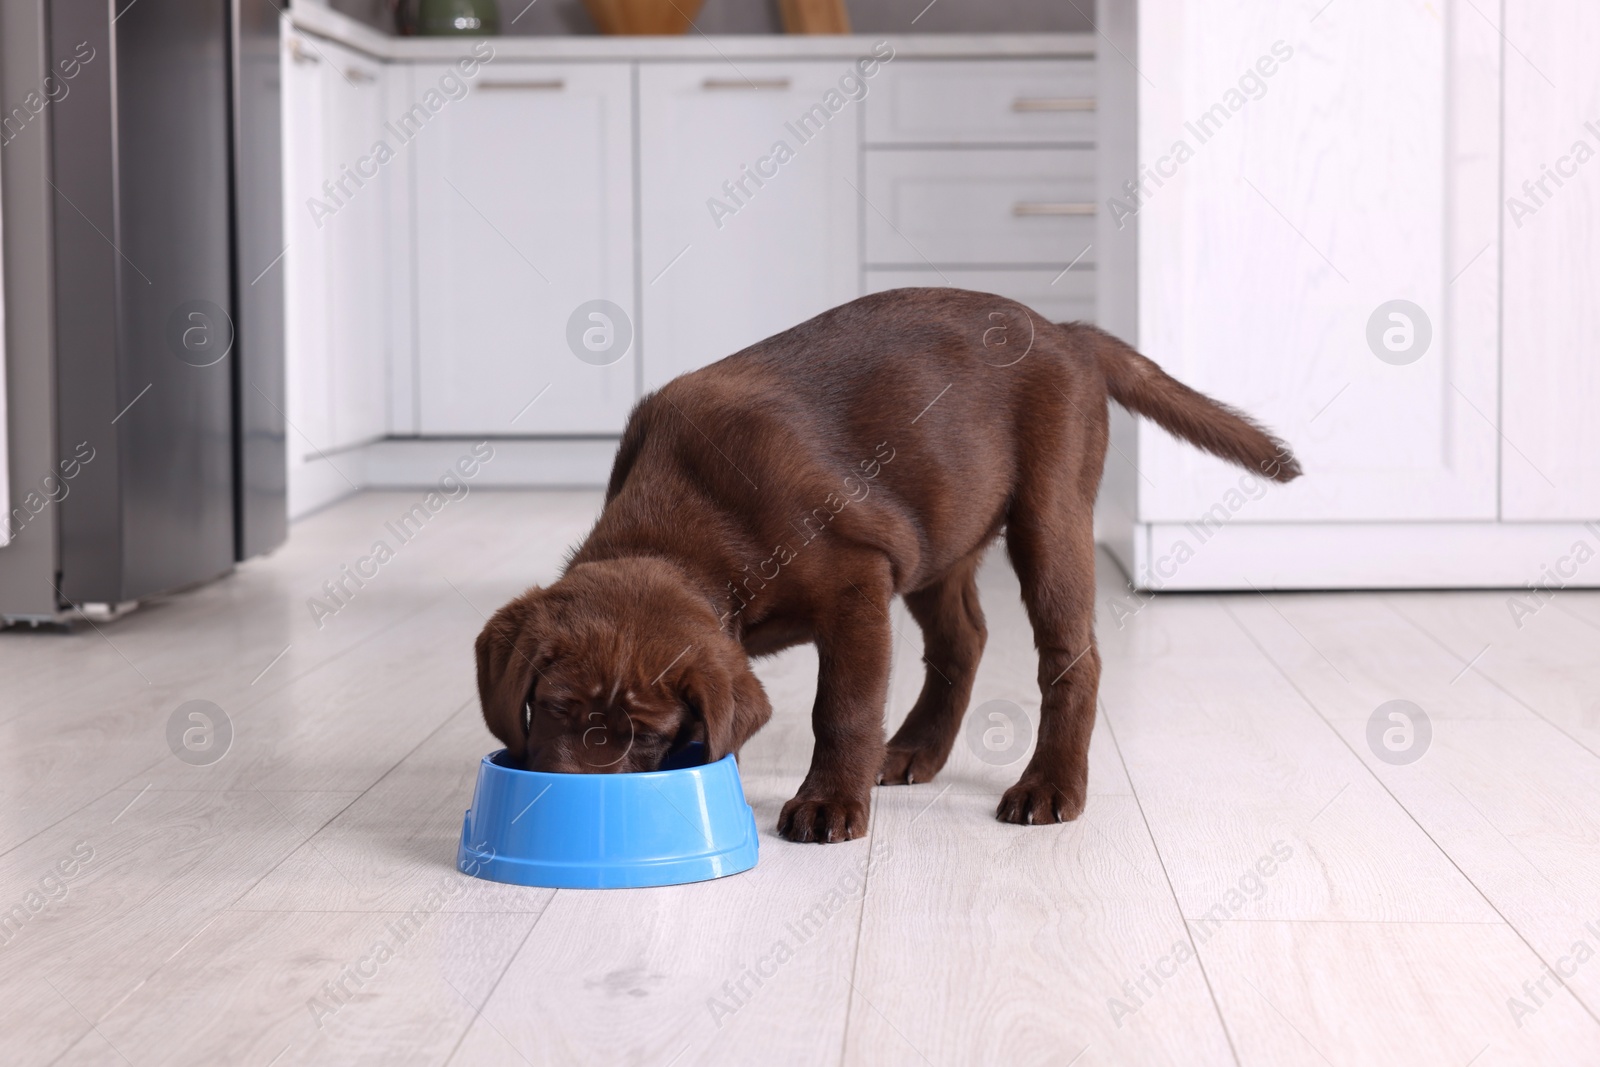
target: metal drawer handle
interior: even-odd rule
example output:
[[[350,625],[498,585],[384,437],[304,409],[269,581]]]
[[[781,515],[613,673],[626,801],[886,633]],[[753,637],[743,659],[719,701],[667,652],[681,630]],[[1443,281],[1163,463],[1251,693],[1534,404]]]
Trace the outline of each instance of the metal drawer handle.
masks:
[[[1020,217],[1091,216],[1096,213],[1096,205],[1091,202],[1016,202],[1013,208],[1013,215]]]
[[[1083,112],[1096,110],[1096,100],[1092,97],[1017,97],[1012,104],[1012,112]]]
[[[791,78],[752,79],[729,79],[707,78],[702,83],[702,90],[743,90],[747,89],[766,90],[788,90],[791,85]]]
[[[366,71],[359,68],[352,67],[345,70],[346,78],[353,83],[358,84],[362,84],[371,83],[376,81],[376,77]]]
[[[559,91],[564,89],[566,84],[564,79],[556,79],[507,81],[484,81],[479,84],[479,89],[490,90],[518,90]]]
[[[288,41],[288,47],[290,55],[293,61],[304,64],[315,64],[321,62],[321,57],[307,52],[303,41],[297,37],[290,37]]]

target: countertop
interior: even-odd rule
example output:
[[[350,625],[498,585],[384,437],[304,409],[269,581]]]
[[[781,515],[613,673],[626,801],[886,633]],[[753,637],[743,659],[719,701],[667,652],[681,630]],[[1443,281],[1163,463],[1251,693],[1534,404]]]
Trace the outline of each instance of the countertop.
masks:
[[[692,33],[680,37],[536,36],[492,36],[496,59],[592,61],[639,59],[699,61],[729,59],[853,58],[871,53],[874,45],[887,39],[894,47],[896,58],[1094,58],[1094,34],[1054,33],[1021,34],[767,35],[710,36]],[[465,54],[478,39],[469,37],[393,37],[317,3],[298,3],[291,8],[290,17],[297,30],[337,42],[378,60],[448,62]]]

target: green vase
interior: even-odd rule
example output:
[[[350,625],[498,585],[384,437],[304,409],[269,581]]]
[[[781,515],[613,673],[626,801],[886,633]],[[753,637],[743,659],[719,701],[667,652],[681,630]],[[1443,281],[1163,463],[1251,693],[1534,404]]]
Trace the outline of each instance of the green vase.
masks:
[[[425,35],[485,36],[499,34],[499,12],[496,0],[419,0],[417,25],[419,33]]]

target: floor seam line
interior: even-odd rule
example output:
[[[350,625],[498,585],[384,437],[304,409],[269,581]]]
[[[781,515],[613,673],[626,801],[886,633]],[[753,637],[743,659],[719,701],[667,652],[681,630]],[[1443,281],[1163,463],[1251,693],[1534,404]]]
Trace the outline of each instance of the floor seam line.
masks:
[[[449,1067],[467,1037],[470,1033],[477,1018],[483,1014],[505,976],[516,962],[531,936],[561,890],[555,888],[549,895],[515,949],[508,957],[506,963],[485,995],[481,1007],[476,1008],[474,1017],[469,1020],[443,1063],[445,1067]],[[513,1045],[513,1049],[520,1057],[522,1052]]]
[[[1303,701],[1345,747],[1360,766],[1451,865],[1542,965],[1551,969],[1541,952],[1533,946],[1524,933],[1508,919],[1500,908],[1434,837],[1415,814],[1394,793],[1332,724],[1292,677],[1266,650],[1247,626],[1224,604],[1224,609],[1235,624],[1266,658]],[[1562,985],[1590,1018],[1600,1024],[1600,1017],[1564,980]]]
[[[1600,760],[1600,753],[1511,691],[1480,667],[1474,667],[1475,672],[1498,691],[1584,751]],[[1402,620],[1422,634],[1453,658],[1460,659],[1459,655],[1439,638],[1393,605],[1387,597],[1379,597],[1380,602]]]
[[[1195,942],[1159,846],[1151,827],[1125,756],[1116,735],[1108,705],[1101,699],[1097,699],[1100,711],[1106,723],[1107,731],[1130,786],[1148,838],[1162,871],[1185,937],[1193,952],[1236,1067],[1243,1067],[1234,1040],[1198,946]]]

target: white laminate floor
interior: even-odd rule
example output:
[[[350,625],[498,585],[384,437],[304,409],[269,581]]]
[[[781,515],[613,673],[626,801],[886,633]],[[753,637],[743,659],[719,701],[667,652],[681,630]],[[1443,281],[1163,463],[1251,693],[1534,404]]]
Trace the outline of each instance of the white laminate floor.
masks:
[[[597,892],[522,889],[466,879],[452,865],[478,759],[493,746],[476,709],[471,642],[487,613],[531,582],[548,579],[594,517],[598,492],[476,492],[447,506],[339,610],[315,620],[307,602],[364,554],[419,494],[365,493],[297,524],[286,547],[216,583],[72,634],[0,633],[0,1064],[734,1064],[1036,1064],[1471,1065],[1600,1063],[1600,593],[1562,591],[1518,627],[1503,593],[1128,597],[1114,565],[1101,558],[1102,695],[1087,812],[1071,826],[1018,828],[991,818],[1000,791],[1022,768],[989,764],[965,740],[937,782],[877,790],[870,838],[838,846],[789,845],[771,829],[808,763],[815,654],[800,649],[760,665],[777,714],[746,750],[742,772],[763,833],[761,864],[747,875],[674,889]],[[1010,571],[997,553],[982,574],[991,638],[974,697],[1037,711],[1032,645]],[[180,762],[166,740],[169,718],[193,700],[212,701],[232,724],[227,754],[206,766]],[[1389,700],[1413,701],[1432,727],[1421,758],[1402,764],[1369,740],[1368,719]],[[921,682],[916,627],[900,607],[889,725],[906,712]]]

